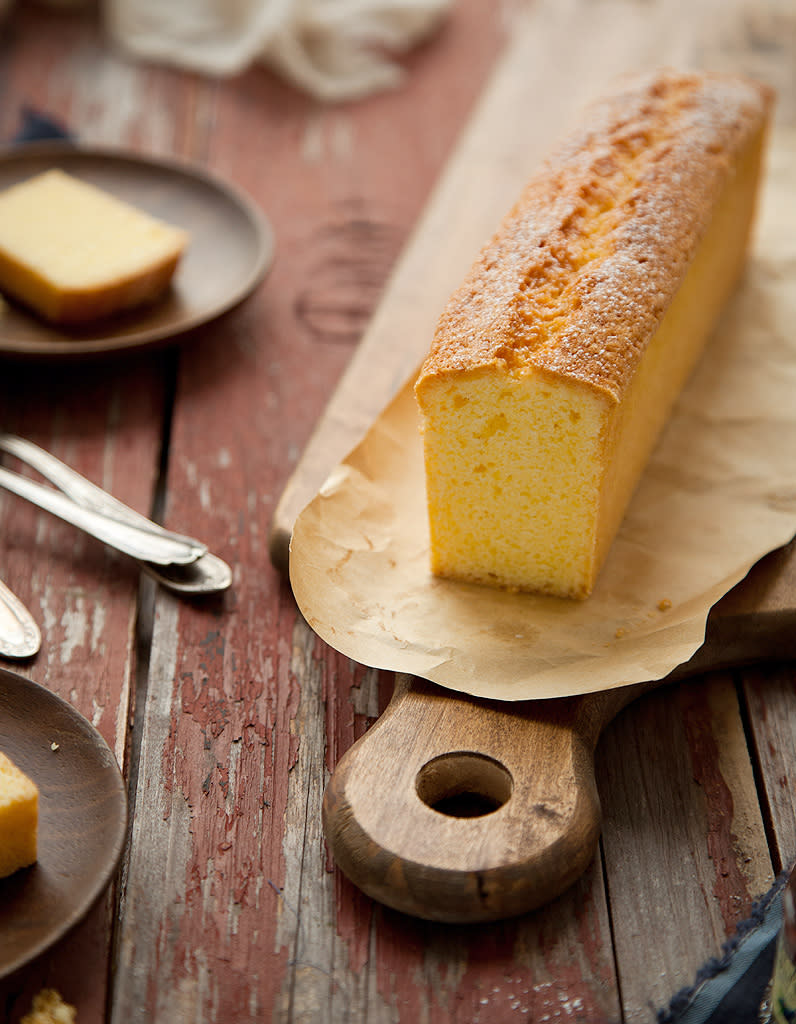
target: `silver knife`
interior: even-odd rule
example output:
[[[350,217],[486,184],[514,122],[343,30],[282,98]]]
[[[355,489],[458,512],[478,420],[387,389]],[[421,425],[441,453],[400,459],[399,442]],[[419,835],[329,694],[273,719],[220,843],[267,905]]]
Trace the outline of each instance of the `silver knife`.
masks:
[[[0,467],[0,486],[74,525],[110,546],[135,558],[144,559],[160,564],[191,564],[207,551],[206,546],[193,539],[165,532],[161,533],[124,523],[80,506],[61,493],[50,489],[27,478]]]

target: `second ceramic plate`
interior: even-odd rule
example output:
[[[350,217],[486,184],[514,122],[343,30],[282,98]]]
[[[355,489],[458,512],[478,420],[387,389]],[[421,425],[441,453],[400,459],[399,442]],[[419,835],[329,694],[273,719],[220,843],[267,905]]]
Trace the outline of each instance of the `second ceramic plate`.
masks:
[[[127,802],[125,785],[114,756],[96,729],[68,703],[43,687],[15,673],[0,668],[0,749],[37,784],[40,793],[38,862],[0,880],[0,978],[21,967],[55,943],[84,917],[108,886],[117,868],[126,837]]]
[[[0,307],[0,352],[25,356],[70,357],[140,347],[173,338],[207,322],[234,307],[252,292],[268,270],[273,256],[273,234],[267,219],[245,195],[195,166],[122,151],[84,148],[61,142],[24,144],[0,151],[0,190],[54,167],[93,184],[139,208],[187,230],[191,238],[170,290],[159,302],[80,329],[64,331],[47,324],[11,301]]]

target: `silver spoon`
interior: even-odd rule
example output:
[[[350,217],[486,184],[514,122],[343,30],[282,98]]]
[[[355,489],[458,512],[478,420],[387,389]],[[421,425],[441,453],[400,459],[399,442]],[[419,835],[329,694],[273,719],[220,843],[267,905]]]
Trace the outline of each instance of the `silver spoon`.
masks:
[[[14,593],[0,580],[0,654],[8,658],[18,659],[32,657],[40,650],[41,636],[39,629],[30,612]]]
[[[34,468],[79,506],[99,513],[121,523],[125,523],[156,534],[172,534],[134,510],[91,482],[53,455],[28,440],[9,434],[0,434],[0,448]],[[189,564],[157,564],[146,558],[137,559],[145,572],[166,587],[185,595],[218,593],[228,588],[232,581],[232,572],[227,563],[205,549],[205,553]]]
[[[196,595],[217,593],[228,589],[232,582],[232,572],[229,565],[210,551],[189,565],[174,565],[164,566],[141,560],[140,565],[145,572],[160,583],[173,591],[187,595]]]

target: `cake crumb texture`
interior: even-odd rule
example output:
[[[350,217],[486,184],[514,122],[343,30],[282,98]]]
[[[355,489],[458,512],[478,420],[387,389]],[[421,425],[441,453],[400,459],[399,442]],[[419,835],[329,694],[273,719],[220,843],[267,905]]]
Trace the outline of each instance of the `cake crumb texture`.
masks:
[[[8,756],[0,752],[0,879],[34,863],[37,858],[38,811],[39,797],[38,789],[32,780],[12,762]]]

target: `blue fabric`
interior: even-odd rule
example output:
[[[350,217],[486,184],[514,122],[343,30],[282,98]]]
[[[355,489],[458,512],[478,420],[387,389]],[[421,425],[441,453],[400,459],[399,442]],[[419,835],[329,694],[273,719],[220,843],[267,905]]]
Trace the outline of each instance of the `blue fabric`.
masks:
[[[785,871],[770,889],[755,905],[749,918],[740,925],[732,939],[724,946],[721,956],[707,962],[699,971],[693,985],[675,995],[668,1008],[658,1012],[658,1024],[757,1024],[759,1010],[772,974],[777,941],[783,919],[782,894],[788,875]]]
[[[25,107],[21,112],[19,128],[13,140],[17,143],[54,140],[69,140],[71,137],[67,129],[59,121],[29,107]]]

